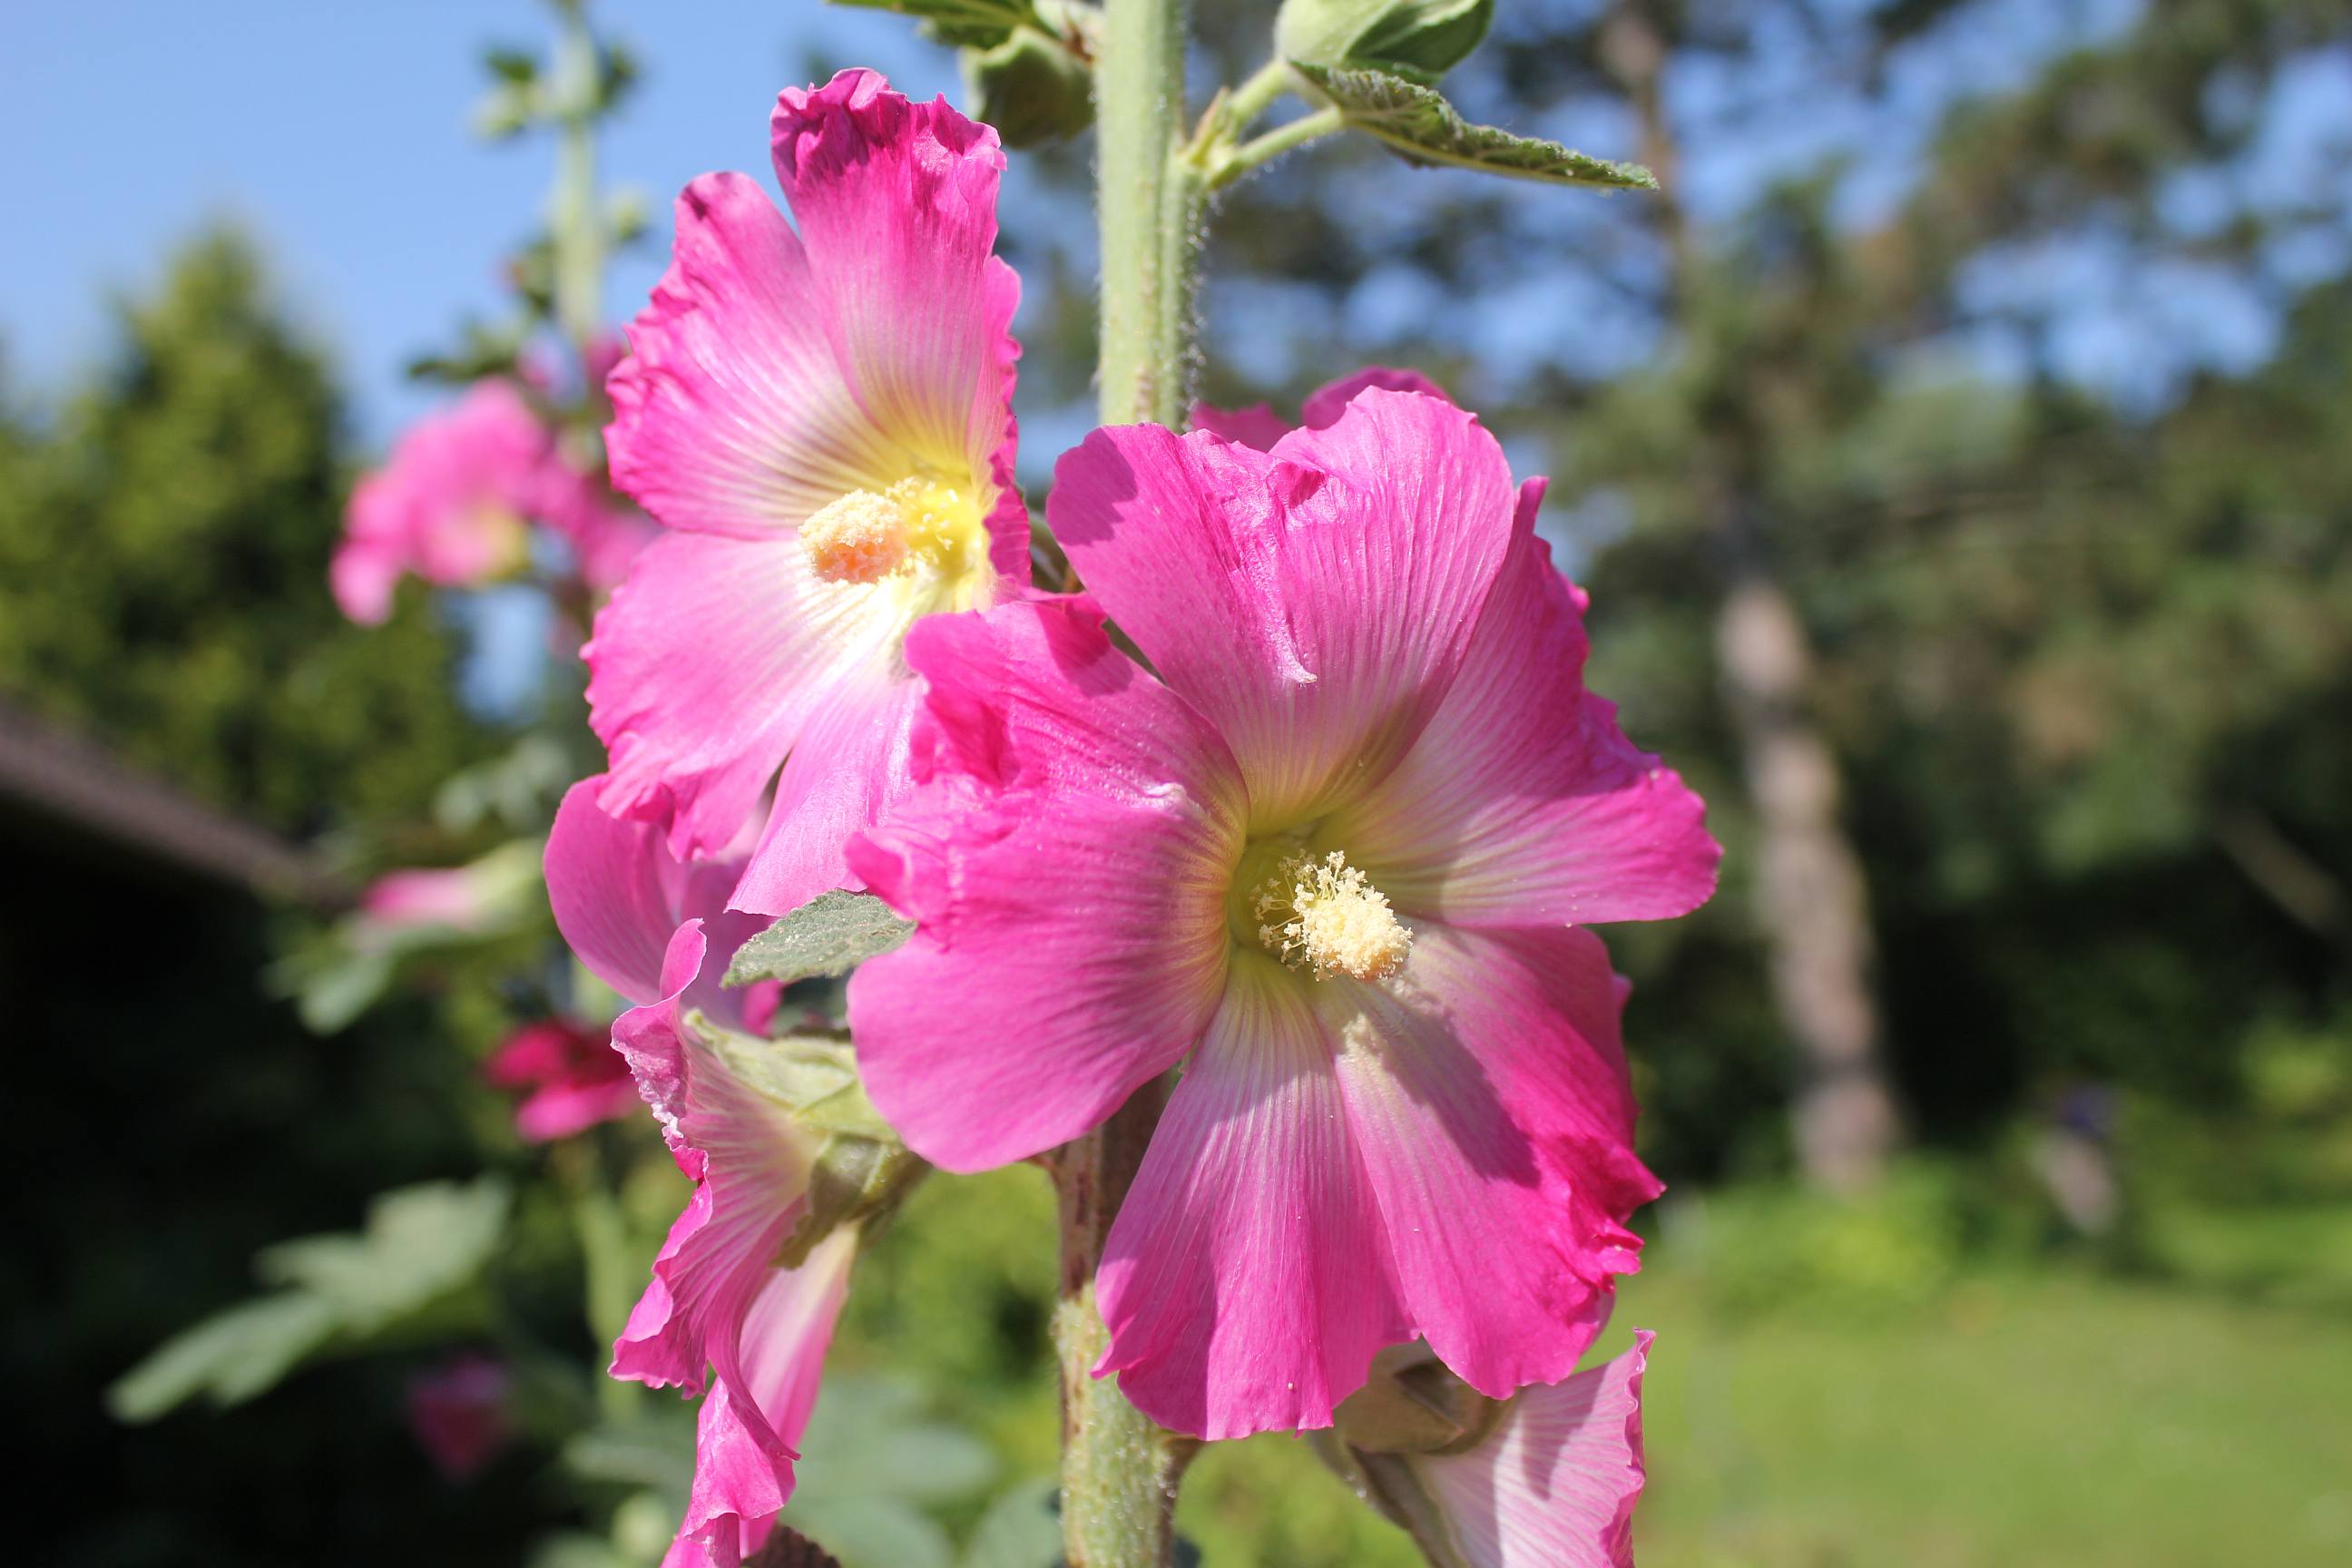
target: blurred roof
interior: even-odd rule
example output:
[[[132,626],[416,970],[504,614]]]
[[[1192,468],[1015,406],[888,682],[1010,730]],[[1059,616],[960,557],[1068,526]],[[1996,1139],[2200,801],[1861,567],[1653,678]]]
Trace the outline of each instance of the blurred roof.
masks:
[[[315,853],[190,795],[171,784],[133,768],[91,740],[70,734],[0,697],[0,808],[25,806],[36,816],[66,823],[140,858],[207,879],[236,886],[265,898],[331,904],[349,896],[347,887]]]

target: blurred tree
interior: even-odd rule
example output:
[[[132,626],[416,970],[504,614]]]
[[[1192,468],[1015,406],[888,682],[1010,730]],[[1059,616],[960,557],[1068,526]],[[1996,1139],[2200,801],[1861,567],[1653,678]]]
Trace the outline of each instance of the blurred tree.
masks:
[[[2052,1073],[2095,1069],[2207,1098],[2231,1080],[2229,1029],[2251,1009],[2321,1006],[2344,909],[2340,808],[2310,804],[2341,773],[2337,558],[2347,534],[2328,438],[2341,352],[2318,343],[2347,254],[2340,87],[2352,5],[2162,0],[2134,11],[1960,0],[1848,5],[1536,0],[1498,10],[1493,39],[1445,83],[1465,113],[1661,164],[1667,195],[1571,203],[1436,173],[1407,174],[1369,145],[1321,145],[1232,193],[1219,227],[1210,303],[1209,392],[1230,404],[1322,379],[1335,337],[1437,374],[1507,440],[1544,439],[1559,485],[1548,525],[1596,596],[1596,686],[1623,700],[1633,735],[1685,764],[1709,795],[1732,852],[1719,906],[1673,932],[1620,932],[1635,1002],[1653,1157],[1675,1174],[1708,1174],[1772,1142],[1754,1113],[1779,1081],[1790,1088],[1798,1163],[1829,1184],[1866,1178],[1896,1129],[1890,1076],[1938,1137],[2016,1110]],[[1262,54],[1261,7],[1207,0],[1206,37],[1231,76]]]
[[[309,835],[344,816],[380,820],[418,810],[437,781],[482,750],[484,736],[456,699],[451,640],[421,602],[410,601],[388,628],[365,632],[346,625],[326,591],[326,571],[348,479],[341,405],[320,359],[278,314],[251,247],[224,229],[180,251],[152,299],[124,306],[111,363],[46,427],[18,421],[0,443],[0,689],[51,719],[98,734],[119,752],[215,804],[286,833]]]

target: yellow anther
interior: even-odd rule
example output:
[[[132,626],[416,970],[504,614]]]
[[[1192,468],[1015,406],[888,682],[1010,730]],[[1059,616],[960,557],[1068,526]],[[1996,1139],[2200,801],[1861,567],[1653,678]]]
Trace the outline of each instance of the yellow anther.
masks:
[[[901,571],[925,567],[950,577],[961,576],[984,562],[986,544],[979,507],[959,489],[920,477],[909,477],[879,491],[856,489],[825,505],[800,526],[801,543],[816,575],[828,582],[872,584]]]
[[[861,489],[850,492],[825,505],[800,526],[800,542],[817,577],[835,583],[874,584],[898,568],[909,552],[909,531],[904,508],[892,497]]]
[[[1413,933],[1397,920],[1386,897],[1337,850],[1318,858],[1302,852],[1285,858],[1259,889],[1255,903],[1262,914],[1286,906],[1293,917],[1281,924],[1261,924],[1259,941],[1294,969],[1303,962],[1319,980],[1339,973],[1365,982],[1393,976],[1404,964]]]

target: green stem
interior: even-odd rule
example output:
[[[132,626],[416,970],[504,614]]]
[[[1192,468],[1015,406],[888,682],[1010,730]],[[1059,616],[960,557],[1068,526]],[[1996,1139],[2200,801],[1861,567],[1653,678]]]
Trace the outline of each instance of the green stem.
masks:
[[[1345,121],[1337,108],[1328,108],[1296,118],[1240,146],[1215,162],[1207,182],[1211,189],[1220,188],[1289,151],[1344,128]]]
[[[1096,72],[1102,285],[1098,384],[1100,416],[1107,425],[1154,422],[1179,427],[1188,412],[1194,279],[1204,194],[1202,174],[1183,154],[1185,0],[1107,0]],[[1053,1327],[1061,1376],[1064,1429],[1061,1506],[1066,1568],[1168,1568],[1173,1563],[1175,1500],[1181,1472],[1196,1444],[1156,1426],[1126,1399],[1114,1380],[1092,1375],[1109,1338],[1097,1305],[1096,1284],[1105,1242],[1166,1101],[1164,1079],[1139,1090],[1100,1128],[1058,1151],[1052,1161],[1061,1210],[1061,1290]]]
[[[1102,273],[1098,406],[1106,425],[1150,421],[1179,426],[1188,410],[1193,287],[1202,192],[1197,172],[1181,155],[1185,109],[1183,48],[1186,0],[1107,0],[1096,78],[1098,133],[1098,209]]]
[[[1260,68],[1230,93],[1223,109],[1226,123],[1234,134],[1242,132],[1292,87],[1293,74],[1287,61],[1276,58]]]
[[[1058,1151],[1052,1163],[1060,1196],[1062,1247],[1061,1298],[1053,1324],[1061,1376],[1064,1426],[1061,1506],[1066,1568],[1165,1568],[1174,1561],[1173,1512],[1181,1473],[1198,1444],[1158,1427],[1126,1400],[1114,1380],[1092,1375],[1109,1338],[1097,1309],[1094,1284],[1105,1240],[1164,1106],[1169,1086],[1164,1079],[1139,1089],[1102,1128]]]
[[[602,216],[597,209],[594,127],[599,64],[596,44],[582,7],[565,4],[549,86],[558,124],[558,163],[551,215],[556,322],[575,349],[583,353],[602,326],[602,291],[604,238]]]

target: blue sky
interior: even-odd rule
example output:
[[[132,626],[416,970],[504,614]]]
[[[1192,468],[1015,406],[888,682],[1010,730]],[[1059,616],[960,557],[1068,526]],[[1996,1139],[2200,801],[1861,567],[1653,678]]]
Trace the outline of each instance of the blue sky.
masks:
[[[363,436],[378,445],[437,395],[402,376],[409,356],[447,342],[460,320],[500,307],[500,255],[528,226],[545,189],[551,151],[543,138],[487,147],[467,128],[482,87],[481,46],[509,41],[540,52],[551,30],[539,0],[11,0],[0,14],[0,210],[11,215],[0,257],[0,331],[13,383],[53,389],[107,344],[109,298],[148,284],[172,244],[216,216],[232,217],[259,236],[299,317],[337,360]],[[666,232],[668,198],[693,175],[714,167],[765,168],[767,115],[779,88],[823,65],[870,62],[920,96],[954,89],[953,60],[888,14],[838,10],[810,0],[602,0],[600,21],[637,47],[647,75],[604,147],[608,182],[642,188]],[[646,242],[614,268],[608,311],[625,321],[657,277],[667,243]]]

